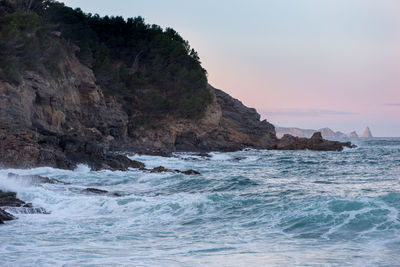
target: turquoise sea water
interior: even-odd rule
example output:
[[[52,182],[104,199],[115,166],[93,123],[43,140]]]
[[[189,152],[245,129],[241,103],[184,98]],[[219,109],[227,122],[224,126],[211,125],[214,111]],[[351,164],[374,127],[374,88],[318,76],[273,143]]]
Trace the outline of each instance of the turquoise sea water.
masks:
[[[121,172],[102,171],[92,172],[84,165],[73,171],[59,170],[51,168],[39,168],[28,170],[0,170],[0,189],[15,191],[21,199],[47,209],[52,214],[18,214],[18,210],[12,210],[19,219],[0,226],[0,266],[113,266],[117,265],[134,266],[400,266],[400,139],[390,138],[374,138],[356,142],[360,147],[339,152],[287,151],[266,151],[250,150],[231,153],[212,153],[211,159],[187,154],[177,154],[171,158],[148,156],[134,156],[133,158],[144,162],[148,168],[161,165],[174,169],[196,169],[202,174],[190,176],[168,173],[148,173],[136,170]],[[70,185],[52,184],[36,185],[30,182],[6,178],[9,172],[24,174],[37,174],[71,183]],[[88,187],[93,187],[119,193],[122,197],[85,193],[80,190]]]

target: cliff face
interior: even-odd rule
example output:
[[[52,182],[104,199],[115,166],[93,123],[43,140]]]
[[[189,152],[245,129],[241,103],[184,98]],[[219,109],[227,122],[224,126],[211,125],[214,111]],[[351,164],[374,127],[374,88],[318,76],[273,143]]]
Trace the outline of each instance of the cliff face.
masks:
[[[213,102],[208,105],[203,116],[195,119],[188,119],[170,116],[153,122],[154,126],[149,129],[135,123],[135,112],[129,117],[119,102],[113,97],[105,97],[91,70],[79,62],[75,55],[76,47],[70,45],[61,40],[56,41],[62,43],[64,58],[59,66],[62,72],[57,78],[47,77],[32,71],[23,72],[22,81],[18,86],[0,80],[0,157],[2,164],[12,167],[51,166],[71,169],[77,161],[88,162],[104,160],[110,150],[130,149],[150,153],[181,151],[231,151],[246,147],[265,148],[272,148],[276,141],[274,126],[266,121],[260,121],[260,115],[253,109],[245,107],[242,103],[220,90],[208,86],[213,96]]]
[[[120,142],[125,140],[127,131],[127,116],[116,101],[111,98],[106,99],[101,90],[96,84],[94,76],[91,70],[81,64],[76,58],[72,47],[63,42],[63,51],[65,55],[60,66],[61,74],[56,78],[47,77],[35,72],[28,71],[23,73],[22,80],[18,86],[0,80],[0,157],[3,163],[9,166],[25,167],[45,165],[56,166],[65,168],[72,167],[73,162],[68,159],[68,155],[83,153],[89,155],[105,155],[114,141]]]
[[[198,150],[209,151],[213,150],[218,151],[229,151],[241,149],[246,147],[250,147],[266,149],[270,149],[274,147],[277,140],[274,126],[265,120],[260,121],[260,116],[255,109],[246,107],[243,103],[220,90],[212,88],[214,95],[214,103],[210,108],[216,116],[212,116],[213,120],[212,127],[208,127],[206,131],[201,132],[191,131],[187,129],[178,135],[175,141],[175,146],[177,150],[184,151],[194,151]],[[206,114],[205,119],[209,116]]]
[[[148,153],[167,154],[176,151],[232,151],[250,147],[260,149],[277,149],[320,148],[308,145],[308,141],[293,139],[277,140],[274,126],[266,121],[260,121],[260,116],[255,109],[249,108],[222,91],[207,85],[205,71],[201,66],[196,52],[172,29],[165,30],[145,24],[141,18],[125,21],[121,18],[103,19],[84,15],[57,2],[48,2],[49,6],[37,6],[29,12],[22,11],[10,1],[0,2],[0,11],[6,15],[0,18],[0,52],[0,164],[9,167],[21,168],[40,166],[49,166],[61,168],[73,168],[78,163],[87,163],[94,169],[125,169],[129,167],[144,167],[139,163],[109,152],[125,150]],[[110,25],[125,27],[124,38],[117,39]],[[85,33],[98,37],[90,40],[82,39],[85,34],[78,34],[71,30],[83,28]],[[122,58],[134,59],[134,66],[128,70]],[[54,23],[60,19],[60,31],[53,31]],[[102,32],[99,23],[105,23],[109,32]],[[334,144],[330,149],[339,150],[343,145]],[[117,45],[121,45],[125,49],[109,51]],[[80,48],[68,37],[82,44]],[[88,45],[89,41],[93,42],[93,52]],[[296,142],[307,144],[297,146]],[[129,52],[133,48],[137,53]]]

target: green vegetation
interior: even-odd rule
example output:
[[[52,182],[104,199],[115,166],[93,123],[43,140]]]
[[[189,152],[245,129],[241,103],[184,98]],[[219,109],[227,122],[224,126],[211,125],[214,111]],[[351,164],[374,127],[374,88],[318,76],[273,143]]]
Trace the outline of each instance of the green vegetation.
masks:
[[[49,0],[17,0],[14,6],[4,1],[0,5],[0,14],[5,14],[0,20],[0,47],[1,51],[0,70],[0,77],[18,85],[21,79],[21,73],[26,70],[34,70],[43,74],[54,75],[60,74],[58,61],[61,55],[60,40],[50,33],[61,32],[61,38],[76,45],[80,48],[76,54],[82,63],[93,70],[96,76],[97,82],[102,88],[105,94],[115,96],[123,103],[126,110],[130,113],[139,111],[149,117],[157,117],[171,114],[183,117],[195,117],[201,115],[212,98],[211,93],[207,87],[207,78],[206,71],[202,68],[196,51],[174,30],[170,28],[164,29],[157,25],[147,25],[142,17],[130,18],[126,20],[121,17],[101,17],[97,15],[85,14],[79,9],[73,9],[55,1]]]
[[[174,30],[170,28],[164,29],[157,25],[150,25],[145,23],[143,18],[138,17],[125,20],[121,17],[101,17],[97,15],[85,14],[79,9],[72,9],[59,2],[47,0],[34,0],[28,8],[30,1],[18,0],[15,12],[10,13],[10,8],[4,5],[0,7],[0,14],[9,12],[1,20],[0,47],[7,47],[7,51],[2,54],[2,77],[17,84],[23,70],[33,70],[54,75],[58,73],[57,51],[59,43],[50,33],[56,31],[61,33],[61,37],[69,43],[75,43],[80,49],[77,55],[80,61],[94,71],[98,83],[106,94],[115,96],[121,101],[128,112],[140,111],[148,116],[163,116],[168,113],[184,117],[194,117],[202,114],[205,108],[211,101],[211,94],[207,86],[207,78],[206,71],[202,68],[196,51]],[[13,53],[18,49],[23,51]],[[16,50],[15,43],[19,43]]]
[[[61,52],[60,45],[49,37],[49,33],[50,29],[43,23],[39,15],[33,12],[17,11],[0,18],[0,78],[18,85],[21,81],[21,73],[28,70],[38,72],[43,75],[54,75],[59,73],[58,63],[61,58]]]

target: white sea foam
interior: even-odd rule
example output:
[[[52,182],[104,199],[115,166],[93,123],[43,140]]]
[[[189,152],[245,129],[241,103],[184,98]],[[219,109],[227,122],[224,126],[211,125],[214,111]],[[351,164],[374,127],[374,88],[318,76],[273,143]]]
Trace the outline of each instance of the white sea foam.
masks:
[[[233,159],[232,155],[231,155],[228,153],[212,152],[211,154],[210,152],[211,158],[211,160],[220,161],[226,161],[231,160]]]
[[[54,266],[105,265],[109,264],[143,266],[187,266],[198,265],[215,266],[232,265],[279,266],[330,265],[334,266],[357,265],[393,266],[397,264],[400,230],[399,211],[400,195],[400,152],[388,145],[384,146],[375,143],[359,149],[342,152],[324,153],[309,151],[242,151],[231,153],[210,153],[210,158],[188,153],[177,153],[171,158],[135,155],[130,158],[145,162],[147,168],[162,166],[172,169],[194,169],[200,171],[201,175],[186,175],[175,173],[151,173],[134,169],[125,172],[115,171],[90,171],[89,167],[81,165],[74,170],[62,170],[51,168],[37,168],[26,170],[7,169],[0,170],[0,189],[15,191],[20,199],[50,211],[50,215],[36,214],[16,214],[18,220],[8,222],[0,226],[0,252],[4,266]],[[39,184],[6,176],[9,172],[24,175],[40,175],[70,183],[66,184]],[[84,191],[88,187],[108,190],[107,194],[97,194]]]

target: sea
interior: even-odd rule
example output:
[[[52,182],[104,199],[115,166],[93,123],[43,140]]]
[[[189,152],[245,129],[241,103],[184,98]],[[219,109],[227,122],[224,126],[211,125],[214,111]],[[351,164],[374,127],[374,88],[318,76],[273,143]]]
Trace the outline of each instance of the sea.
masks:
[[[17,209],[8,210],[19,218],[0,226],[0,266],[400,266],[400,138],[372,138],[352,141],[359,147],[338,152],[246,150],[229,153],[212,153],[207,157],[191,153],[177,153],[170,157],[131,155],[132,159],[144,162],[147,168],[162,166],[172,169],[200,171],[201,175],[186,175],[178,173],[151,173],[134,169],[126,171],[91,171],[86,165],[80,165],[73,171],[46,167],[23,170],[17,169],[0,169],[0,189],[14,191],[20,199],[47,210],[51,214],[27,214]],[[70,184],[40,184],[32,180],[7,177],[8,173],[47,176]],[[110,192],[106,194],[88,193],[85,188],[97,188]]]

